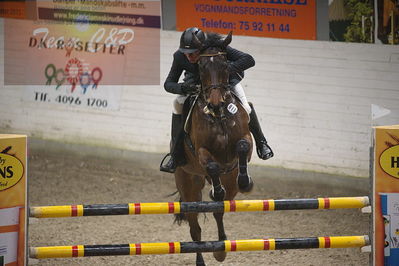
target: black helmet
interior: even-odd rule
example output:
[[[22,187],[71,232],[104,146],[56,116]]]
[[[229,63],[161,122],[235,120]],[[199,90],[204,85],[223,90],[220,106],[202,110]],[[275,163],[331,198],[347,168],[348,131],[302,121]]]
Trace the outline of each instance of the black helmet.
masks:
[[[192,53],[197,51],[200,47],[198,47],[198,43],[194,40],[193,35],[195,35],[202,44],[205,40],[205,33],[201,30],[196,27],[191,27],[193,28],[187,28],[182,34],[180,40],[180,44],[179,51],[183,53]]]

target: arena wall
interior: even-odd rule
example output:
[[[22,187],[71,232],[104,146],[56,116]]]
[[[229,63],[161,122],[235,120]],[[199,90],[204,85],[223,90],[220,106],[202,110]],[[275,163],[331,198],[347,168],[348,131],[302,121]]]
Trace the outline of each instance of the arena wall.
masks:
[[[379,123],[390,124],[397,124],[399,116],[399,52],[397,46],[340,43],[321,41],[309,41],[233,36],[232,46],[253,55],[256,61],[256,66],[247,71],[243,84],[249,100],[253,102],[267,138],[275,153],[275,157],[267,161],[259,160],[254,152],[252,163],[271,166],[363,177],[367,177],[369,173],[369,150],[371,143],[371,125]],[[26,86],[2,86],[0,90],[0,133],[22,133],[38,139],[154,153],[166,153],[169,147],[171,110],[174,96],[165,92],[162,84],[158,86],[123,86],[118,110],[105,111],[50,105],[25,100]],[[165,80],[172,61],[172,54],[177,49],[180,32],[170,31],[161,31],[161,84]],[[391,110],[391,114],[379,120],[371,121],[371,103]],[[1,58],[4,63],[4,29],[1,21]],[[4,68],[2,64],[0,72],[4,74]]]

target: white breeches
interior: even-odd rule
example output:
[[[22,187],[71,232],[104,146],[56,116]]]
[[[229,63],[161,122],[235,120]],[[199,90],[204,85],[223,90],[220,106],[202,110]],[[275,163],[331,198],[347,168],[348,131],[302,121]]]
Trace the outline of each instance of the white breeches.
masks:
[[[248,103],[244,90],[241,84],[239,83],[232,88],[232,92],[238,97],[247,113],[250,114],[251,112],[251,108],[249,104]],[[183,95],[178,95],[175,99],[173,103],[173,113],[176,114],[182,114],[183,109],[183,105],[188,96]]]
[[[177,96],[173,102],[173,113],[176,114],[182,114],[183,110],[183,107],[184,103],[188,96],[182,95],[177,95]]]
[[[251,108],[246,97],[244,90],[241,84],[239,83],[232,88],[232,92],[238,97],[247,113],[250,114],[251,112]]]

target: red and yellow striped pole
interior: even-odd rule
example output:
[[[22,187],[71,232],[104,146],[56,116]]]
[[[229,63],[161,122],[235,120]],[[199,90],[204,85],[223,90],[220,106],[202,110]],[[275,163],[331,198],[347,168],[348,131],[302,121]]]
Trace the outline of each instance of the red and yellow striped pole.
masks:
[[[302,199],[256,200],[238,200],[215,202],[170,202],[148,203],[109,204],[81,205],[52,206],[30,207],[30,217],[41,218],[52,218],[65,217],[86,216],[115,215],[159,214],[170,214],[194,212],[240,212],[263,211],[291,210],[312,209],[329,209],[352,208],[362,208],[369,205],[369,197],[332,197],[330,198]]]
[[[30,248],[30,257],[38,259],[53,258],[84,257],[93,256],[139,255],[150,254],[167,254],[190,253],[205,252],[224,251],[228,252],[243,251],[253,251],[270,250],[293,249],[328,248],[349,248],[362,247],[370,244],[368,236],[335,236],[333,237],[286,238],[266,239],[231,240],[200,242],[176,242],[131,244],[109,245],[86,245],[64,246],[42,247],[34,247]]]

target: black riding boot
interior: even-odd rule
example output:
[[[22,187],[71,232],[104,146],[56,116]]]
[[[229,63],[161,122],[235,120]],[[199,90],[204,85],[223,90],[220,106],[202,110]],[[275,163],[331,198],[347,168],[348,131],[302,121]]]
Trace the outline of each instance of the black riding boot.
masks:
[[[182,115],[178,114],[172,114],[172,122],[171,135],[170,152],[163,159],[160,166],[160,171],[162,171],[170,173],[174,173],[176,169],[178,163],[177,160],[177,151],[179,147],[176,146],[179,144],[180,135],[182,134]],[[169,157],[169,161],[168,162],[164,164],[164,160],[168,157]]]
[[[255,140],[257,149],[257,153],[260,159],[266,160],[274,156],[274,154],[272,150],[268,144],[263,134],[262,130],[252,103],[249,103],[251,108],[249,127],[250,130]]]

